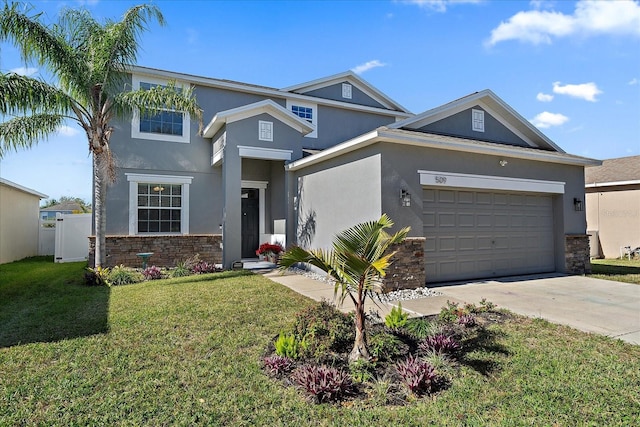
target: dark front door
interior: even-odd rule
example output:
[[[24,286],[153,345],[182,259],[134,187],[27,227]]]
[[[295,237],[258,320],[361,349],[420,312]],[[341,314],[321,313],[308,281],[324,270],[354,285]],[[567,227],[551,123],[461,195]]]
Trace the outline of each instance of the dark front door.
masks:
[[[256,251],[259,245],[259,193],[257,189],[242,189],[241,209],[242,220],[241,224],[242,228],[242,258],[257,258]]]

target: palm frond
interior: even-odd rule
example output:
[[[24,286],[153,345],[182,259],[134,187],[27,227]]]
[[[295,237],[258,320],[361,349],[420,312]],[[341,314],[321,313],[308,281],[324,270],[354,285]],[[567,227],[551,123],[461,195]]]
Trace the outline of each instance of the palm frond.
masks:
[[[0,16],[0,42],[11,41],[17,46],[21,53],[23,60],[27,63],[34,61],[38,64],[47,67],[58,77],[63,88],[73,87],[78,90],[78,85],[86,79],[86,72],[87,66],[73,46],[69,45],[61,34],[59,26],[55,26],[51,29],[40,21],[41,14],[29,16],[19,10],[22,5],[18,3],[5,3]]]
[[[63,91],[45,82],[31,77],[23,76],[14,73],[0,74],[0,113],[1,114],[9,115],[18,114],[29,114],[35,112],[46,112],[52,114],[66,115],[71,113],[73,109],[73,100]]]
[[[18,149],[29,148],[36,144],[41,140],[46,138],[53,133],[64,123],[65,119],[64,115],[54,114],[36,114],[36,115],[16,117],[10,120],[0,123],[0,158],[2,158],[7,151],[14,151]]]
[[[172,81],[165,86],[158,85],[146,90],[139,90],[121,93],[114,97],[114,103],[113,108],[117,115],[122,116],[137,110],[141,116],[148,114],[154,114],[160,109],[164,109],[183,112],[198,120],[200,134],[202,129],[202,110],[199,106],[195,97],[193,86],[179,87]]]

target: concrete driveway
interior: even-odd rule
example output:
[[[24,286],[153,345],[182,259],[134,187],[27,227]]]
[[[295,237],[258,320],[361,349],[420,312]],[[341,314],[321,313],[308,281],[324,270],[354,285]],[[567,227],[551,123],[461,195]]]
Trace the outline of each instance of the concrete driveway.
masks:
[[[640,346],[640,285],[575,276],[551,275],[524,276],[449,285],[433,288],[444,295],[437,300],[447,299],[457,302],[477,303],[483,298],[513,312],[531,317],[542,318],[551,322],[570,326],[579,330],[601,334],[620,339]],[[419,300],[403,301],[403,307],[422,314],[433,314],[433,302],[427,298]]]

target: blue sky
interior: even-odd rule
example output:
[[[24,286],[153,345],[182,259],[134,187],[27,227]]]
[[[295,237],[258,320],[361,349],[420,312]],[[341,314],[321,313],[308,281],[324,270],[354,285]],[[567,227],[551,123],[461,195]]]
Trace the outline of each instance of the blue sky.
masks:
[[[600,159],[640,155],[640,1],[515,1],[449,0],[381,1],[288,1],[266,2],[156,1],[167,21],[165,28],[154,24],[142,38],[139,65],[281,88],[353,69],[374,86],[416,114],[480,90],[490,89],[569,153]],[[28,152],[9,153],[0,162],[0,176],[56,198],[66,195],[91,200],[91,163],[86,140],[73,123]],[[140,1],[35,1],[35,9],[45,12],[47,19],[54,20],[62,7],[86,7],[97,19],[120,19],[124,11]],[[13,45],[0,44],[0,70],[39,74],[32,64],[23,64]]]

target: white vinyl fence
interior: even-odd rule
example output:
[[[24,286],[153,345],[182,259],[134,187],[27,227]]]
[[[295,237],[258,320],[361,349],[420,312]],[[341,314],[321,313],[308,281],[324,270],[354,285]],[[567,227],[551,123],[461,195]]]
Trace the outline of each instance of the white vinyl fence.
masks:
[[[81,261],[88,259],[89,249],[89,242],[88,238],[91,233],[91,214],[66,214],[56,213],[56,221],[41,221],[39,241],[39,255],[54,255],[54,262],[59,263]]]

